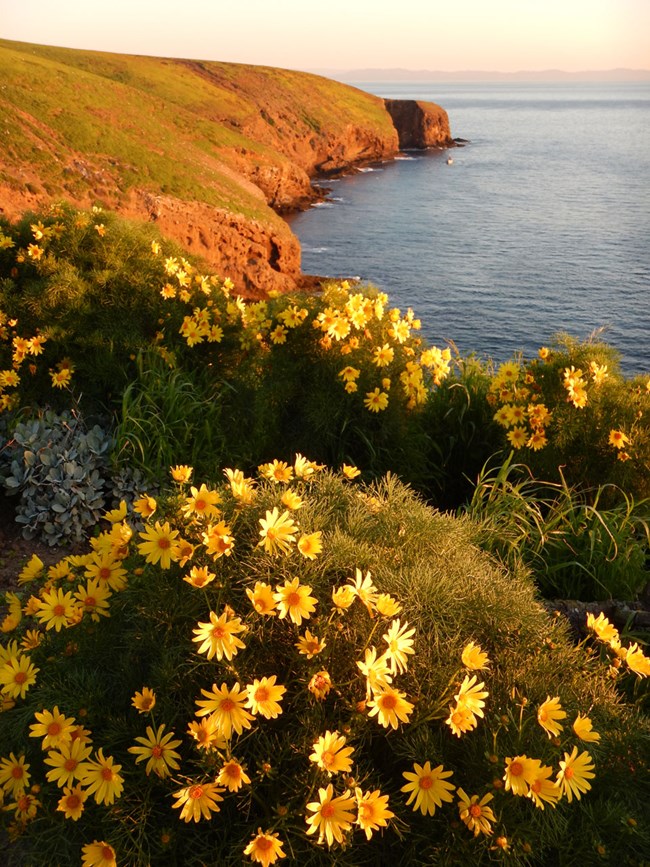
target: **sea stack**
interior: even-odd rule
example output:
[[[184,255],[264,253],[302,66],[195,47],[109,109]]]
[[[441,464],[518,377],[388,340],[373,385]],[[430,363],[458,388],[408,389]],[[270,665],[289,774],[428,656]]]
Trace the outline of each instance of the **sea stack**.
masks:
[[[451,136],[448,116],[446,111],[440,106],[432,102],[411,100],[393,99],[385,99],[384,104],[392,119],[398,134],[400,148],[454,147],[455,143]]]

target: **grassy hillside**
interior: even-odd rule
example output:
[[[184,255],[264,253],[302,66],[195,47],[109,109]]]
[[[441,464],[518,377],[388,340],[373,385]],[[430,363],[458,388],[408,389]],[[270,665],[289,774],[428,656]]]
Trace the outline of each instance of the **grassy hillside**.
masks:
[[[340,134],[350,125],[362,126],[378,137],[392,135],[390,121],[379,100],[335,82],[302,73],[250,66],[116,55],[32,45],[0,40],[0,75],[5,83],[0,99],[2,149],[1,182],[19,191],[26,181],[50,196],[109,196],[118,207],[134,187],[213,204],[264,221],[275,221],[258,192],[241,180],[259,165],[285,171],[289,155],[310,170],[303,142]]]

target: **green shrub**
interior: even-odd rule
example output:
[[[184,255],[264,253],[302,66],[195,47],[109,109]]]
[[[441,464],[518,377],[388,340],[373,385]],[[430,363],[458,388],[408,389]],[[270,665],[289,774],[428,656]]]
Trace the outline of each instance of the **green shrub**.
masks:
[[[541,481],[533,477],[527,468],[512,464],[512,454],[504,464],[492,471],[485,470],[479,479],[466,512],[482,527],[481,544],[511,565],[520,560],[529,567],[541,592],[545,597],[591,601],[597,599],[635,599],[647,584],[650,577],[648,554],[650,547],[650,500],[635,503],[632,497],[619,490],[609,497],[607,488],[599,488],[594,492],[569,487],[564,480],[559,484]],[[601,501],[615,501],[615,505],[601,505]]]
[[[249,864],[243,852],[260,831],[279,835],[289,864],[482,864],[505,858],[513,864],[596,863],[601,850],[624,864],[638,863],[650,846],[645,769],[648,763],[648,719],[622,700],[615,682],[589,648],[572,646],[562,625],[536,602],[532,583],[520,569],[505,570],[474,544],[477,529],[468,518],[453,518],[430,510],[393,477],[363,488],[297,457],[295,463],[269,462],[258,484],[229,472],[230,484],[192,489],[182,480],[165,498],[135,503],[149,529],[132,538],[121,513],[109,515],[111,528],[95,539],[89,555],[66,558],[46,572],[34,561],[22,573],[18,595],[7,594],[0,676],[5,712],[0,715],[2,815],[14,844],[6,863],[79,864],[83,847],[96,841],[112,846],[119,865]],[[54,766],[65,759],[66,732],[74,727],[91,752],[80,771],[79,797],[90,790],[77,821]],[[308,822],[331,792],[350,806],[349,828],[343,820],[319,846]],[[529,783],[516,783],[518,762],[530,783],[549,773],[548,802],[513,794],[503,783],[529,791]],[[554,782],[564,760],[570,768],[579,754],[577,780],[584,786],[560,798]],[[378,821],[367,833],[359,825],[357,799],[374,800]],[[278,678],[275,710],[260,711],[262,678]],[[482,828],[461,810],[464,794],[483,801]],[[212,820],[183,821],[183,806],[203,802]],[[13,771],[23,761],[37,790],[21,790]],[[426,788],[416,782],[430,775],[439,803],[426,815]],[[247,694],[246,714],[234,713],[221,700],[236,701],[238,684]],[[57,752],[49,722],[60,712],[64,745]],[[633,678],[646,656],[620,667],[619,680]],[[104,766],[107,792],[92,793],[92,781]],[[205,801],[206,787],[222,798],[217,809]],[[424,810],[404,790],[412,779]],[[580,773],[579,763],[594,764],[594,777]],[[342,738],[325,755],[329,733]],[[358,662],[376,674],[369,684]],[[399,698],[393,729],[391,702]]]

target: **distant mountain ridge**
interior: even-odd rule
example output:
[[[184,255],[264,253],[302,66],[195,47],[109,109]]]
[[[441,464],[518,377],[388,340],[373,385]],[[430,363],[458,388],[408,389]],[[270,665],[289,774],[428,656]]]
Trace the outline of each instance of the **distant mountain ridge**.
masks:
[[[606,70],[590,70],[571,72],[554,69],[531,71],[504,72],[483,70],[446,71],[436,70],[413,70],[401,68],[364,68],[349,70],[332,69],[313,71],[318,74],[325,75],[332,79],[348,83],[372,81],[529,81],[568,81],[594,81],[650,81],[650,70],[621,68]]]

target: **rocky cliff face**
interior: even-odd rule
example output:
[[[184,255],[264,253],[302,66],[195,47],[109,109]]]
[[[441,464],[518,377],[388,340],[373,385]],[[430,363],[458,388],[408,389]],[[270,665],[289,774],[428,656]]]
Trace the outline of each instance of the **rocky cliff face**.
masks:
[[[27,210],[35,210],[61,199],[83,208],[97,204],[135,219],[153,221],[162,232],[202,258],[217,272],[232,279],[239,293],[258,298],[271,291],[291,291],[306,281],[300,270],[300,246],[280,214],[307,207],[323,195],[311,185],[313,177],[344,172],[355,166],[394,157],[400,148],[452,144],[446,113],[434,104],[381,99],[354,88],[306,73],[262,67],[86,52],[0,40],[0,111],[5,119],[0,157],[0,215],[12,220]]]
[[[454,142],[451,136],[448,116],[445,110],[435,103],[423,101],[387,99],[383,101],[392,119],[399,136],[399,148],[453,147]]]

